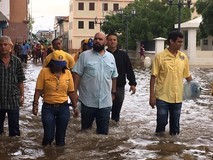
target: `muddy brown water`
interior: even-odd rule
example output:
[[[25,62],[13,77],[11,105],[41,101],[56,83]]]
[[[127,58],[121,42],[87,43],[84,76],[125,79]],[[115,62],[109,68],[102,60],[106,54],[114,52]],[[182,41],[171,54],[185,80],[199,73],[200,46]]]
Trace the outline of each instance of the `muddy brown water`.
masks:
[[[80,132],[80,118],[71,119],[68,126],[66,138],[66,147],[57,147],[54,145],[42,148],[41,143],[43,132],[41,121],[41,115],[34,117],[31,113],[32,106],[31,106],[33,97],[36,79],[42,65],[35,65],[29,62],[25,67],[25,71],[27,79],[25,83],[25,104],[20,110],[20,122],[21,136],[12,138],[8,137],[8,130],[7,123],[5,123],[5,129],[6,133],[0,137],[0,160],[23,160],[27,159],[50,160],[78,160],[82,159],[89,160],[110,160],[112,159],[121,160],[125,159],[130,160],[213,160],[213,96],[210,95],[210,84],[213,80],[213,69],[208,69],[192,68],[192,74],[195,80],[199,81],[203,89],[201,96],[197,99],[184,101],[183,104],[181,119],[181,132],[179,136],[171,138],[168,134],[168,125],[166,135],[162,137],[156,137],[154,133],[156,122],[156,110],[151,108],[148,104],[149,96],[149,86],[150,70],[145,70],[135,67],[135,71],[138,84],[136,95],[131,95],[128,91],[128,84],[126,87],[126,95],[121,114],[121,121],[118,127],[110,122],[110,130],[108,136],[95,134],[95,125],[92,130],[85,132]]]

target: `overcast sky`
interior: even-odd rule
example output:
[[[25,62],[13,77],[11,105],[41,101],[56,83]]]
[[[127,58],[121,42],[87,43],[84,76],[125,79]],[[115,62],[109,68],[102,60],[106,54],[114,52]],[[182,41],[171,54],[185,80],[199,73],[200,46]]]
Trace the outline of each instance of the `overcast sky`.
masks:
[[[30,13],[34,19],[35,23],[33,25],[33,31],[34,33],[39,30],[53,30],[54,21],[54,17],[57,16],[68,16],[69,14],[69,0],[30,0],[29,9],[30,9]]]

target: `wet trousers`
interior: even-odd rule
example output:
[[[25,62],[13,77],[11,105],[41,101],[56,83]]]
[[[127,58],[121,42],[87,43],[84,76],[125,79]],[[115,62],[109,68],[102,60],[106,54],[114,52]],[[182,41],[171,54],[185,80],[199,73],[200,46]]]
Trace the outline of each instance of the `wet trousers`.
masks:
[[[6,114],[7,112],[8,118],[8,122],[9,132],[9,136],[20,136],[19,123],[19,110],[2,109],[1,109],[0,110],[0,133],[1,135],[4,131],[4,123]]]
[[[156,103],[157,111],[157,122],[156,133],[165,132],[165,128],[168,123],[168,117],[169,117],[170,135],[175,135],[179,134],[180,130],[180,123],[179,125],[181,111],[182,103],[170,103],[157,99]]]
[[[65,144],[65,139],[67,126],[70,118],[70,112],[68,104],[64,104],[60,106],[56,107],[54,107],[50,105],[44,103],[42,107],[42,121],[44,132],[42,144],[43,146],[50,145],[53,141],[55,137],[56,145],[59,146],[64,146]]]
[[[91,129],[94,119],[96,120],[97,129],[96,130],[97,134],[103,134],[107,135],[109,130],[109,125],[110,113],[111,107],[103,108],[98,108],[88,107],[81,103],[81,129],[83,130],[87,129]]]
[[[111,119],[117,122],[120,120],[120,114],[123,102],[124,101],[125,87],[117,87],[116,89],[116,93],[115,98],[113,102],[113,104],[111,112]]]

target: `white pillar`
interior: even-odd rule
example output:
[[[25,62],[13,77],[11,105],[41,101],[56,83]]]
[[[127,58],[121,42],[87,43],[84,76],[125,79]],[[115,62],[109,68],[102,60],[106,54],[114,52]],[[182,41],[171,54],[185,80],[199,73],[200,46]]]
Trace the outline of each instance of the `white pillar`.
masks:
[[[154,39],[155,41],[155,54],[156,54],[164,50],[165,48],[165,47],[164,43],[166,39],[161,37],[156,38]]]
[[[188,55],[190,59],[189,61],[195,59],[196,57],[196,33],[197,33],[196,29],[189,29],[188,32]]]

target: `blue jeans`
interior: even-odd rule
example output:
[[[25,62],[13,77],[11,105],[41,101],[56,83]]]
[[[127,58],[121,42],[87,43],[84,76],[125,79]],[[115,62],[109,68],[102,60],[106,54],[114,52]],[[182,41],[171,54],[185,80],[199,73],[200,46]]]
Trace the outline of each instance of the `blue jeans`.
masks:
[[[113,102],[111,117],[111,119],[116,121],[117,123],[120,119],[120,114],[123,102],[124,101],[125,89],[124,87],[117,87],[116,89],[116,93],[115,98]]]
[[[70,112],[68,104],[65,104],[58,107],[55,107],[48,105],[44,103],[42,107],[42,121],[44,132],[44,134],[42,144],[43,145],[45,146],[52,143],[55,136],[56,145],[59,146],[64,146],[65,144],[65,138],[67,126],[70,118]]]
[[[157,122],[156,133],[163,132],[165,132],[165,128],[168,123],[168,115],[169,117],[170,135],[174,135],[179,134],[180,130],[180,123],[179,125],[181,111],[182,103],[170,103],[157,99],[156,103],[157,111]]]
[[[104,108],[98,109],[100,108],[94,108],[85,106],[82,102],[81,104],[81,129],[83,130],[87,129],[91,129],[94,119],[96,119],[97,130],[97,134],[103,134],[107,135],[109,130],[109,123],[111,107]]]
[[[6,113],[8,114],[8,122],[9,132],[9,136],[20,136],[19,123],[19,110],[2,109],[0,109],[0,110],[0,133],[1,135],[4,131],[4,124]]]

